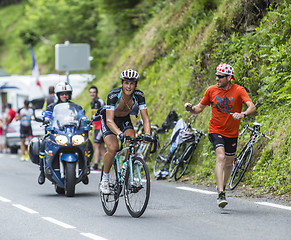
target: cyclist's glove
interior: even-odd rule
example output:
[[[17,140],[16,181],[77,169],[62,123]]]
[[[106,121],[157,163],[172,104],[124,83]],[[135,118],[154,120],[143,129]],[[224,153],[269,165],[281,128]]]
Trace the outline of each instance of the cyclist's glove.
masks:
[[[145,134],[143,137],[143,141],[148,142],[153,142],[154,141],[151,135]]]

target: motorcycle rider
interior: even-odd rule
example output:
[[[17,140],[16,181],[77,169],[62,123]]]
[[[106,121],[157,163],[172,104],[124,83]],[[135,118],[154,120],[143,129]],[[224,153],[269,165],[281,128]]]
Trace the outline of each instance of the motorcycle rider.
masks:
[[[80,109],[80,113],[82,117],[82,120],[86,121],[88,120],[89,121],[85,115],[84,109],[80,106],[77,104],[73,103],[70,101],[72,94],[73,89],[69,83],[61,82],[59,82],[55,87],[55,93],[57,98],[57,102],[51,103],[47,108],[44,116],[45,122],[47,122],[51,119],[53,112],[55,106],[60,103],[71,102],[69,103],[75,104],[77,109]],[[40,174],[38,178],[38,183],[41,185],[45,182],[44,165],[43,159],[45,155],[45,151],[44,153],[46,141],[45,136],[41,144],[39,152],[40,173]],[[86,175],[86,177],[83,181],[84,184],[88,184],[88,178]]]

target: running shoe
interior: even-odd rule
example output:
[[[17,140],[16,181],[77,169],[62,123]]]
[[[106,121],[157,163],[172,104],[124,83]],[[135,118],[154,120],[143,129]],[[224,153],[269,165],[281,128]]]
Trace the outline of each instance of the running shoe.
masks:
[[[21,161],[25,161],[26,160],[25,157],[26,159],[25,155],[22,155],[21,157]]]
[[[98,164],[96,162],[91,168],[92,171],[97,171],[98,169]]]
[[[28,161],[30,160],[28,152],[25,152],[25,160]]]
[[[218,195],[217,201],[218,207],[223,208],[228,204],[227,200],[226,199],[225,194],[224,192],[220,192]]]

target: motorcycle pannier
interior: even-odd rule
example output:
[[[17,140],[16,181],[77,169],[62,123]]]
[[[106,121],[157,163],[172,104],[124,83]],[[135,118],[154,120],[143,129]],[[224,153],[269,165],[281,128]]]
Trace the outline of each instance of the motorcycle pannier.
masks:
[[[29,156],[31,160],[34,164],[38,164],[39,166],[39,152],[41,141],[39,138],[35,137],[33,137],[29,145],[29,149],[28,150]]]

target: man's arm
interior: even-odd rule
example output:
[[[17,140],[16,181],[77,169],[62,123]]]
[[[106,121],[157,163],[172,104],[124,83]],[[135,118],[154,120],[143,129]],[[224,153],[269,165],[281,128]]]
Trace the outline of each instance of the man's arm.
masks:
[[[247,108],[244,112],[239,113],[235,112],[237,113],[231,113],[231,114],[235,120],[238,120],[243,119],[243,118],[256,112],[256,108],[252,101],[248,101],[244,104],[246,104]]]
[[[117,126],[114,121],[114,111],[112,110],[107,109],[106,112],[106,121],[107,125],[112,132],[118,136],[118,135],[122,133],[122,132]]]
[[[22,117],[20,114],[20,112],[17,112],[15,116],[16,121],[20,120]]]
[[[151,135],[151,128],[150,121],[148,115],[147,109],[142,109],[141,111],[140,109],[141,118],[142,116],[144,130],[145,134],[150,135]]]
[[[191,103],[185,103],[185,106],[184,104],[186,111],[188,111],[194,114],[198,114],[200,113],[205,109],[206,105],[204,105],[200,104],[200,103],[194,106],[193,107]],[[189,110],[186,108],[188,107],[192,108]]]

